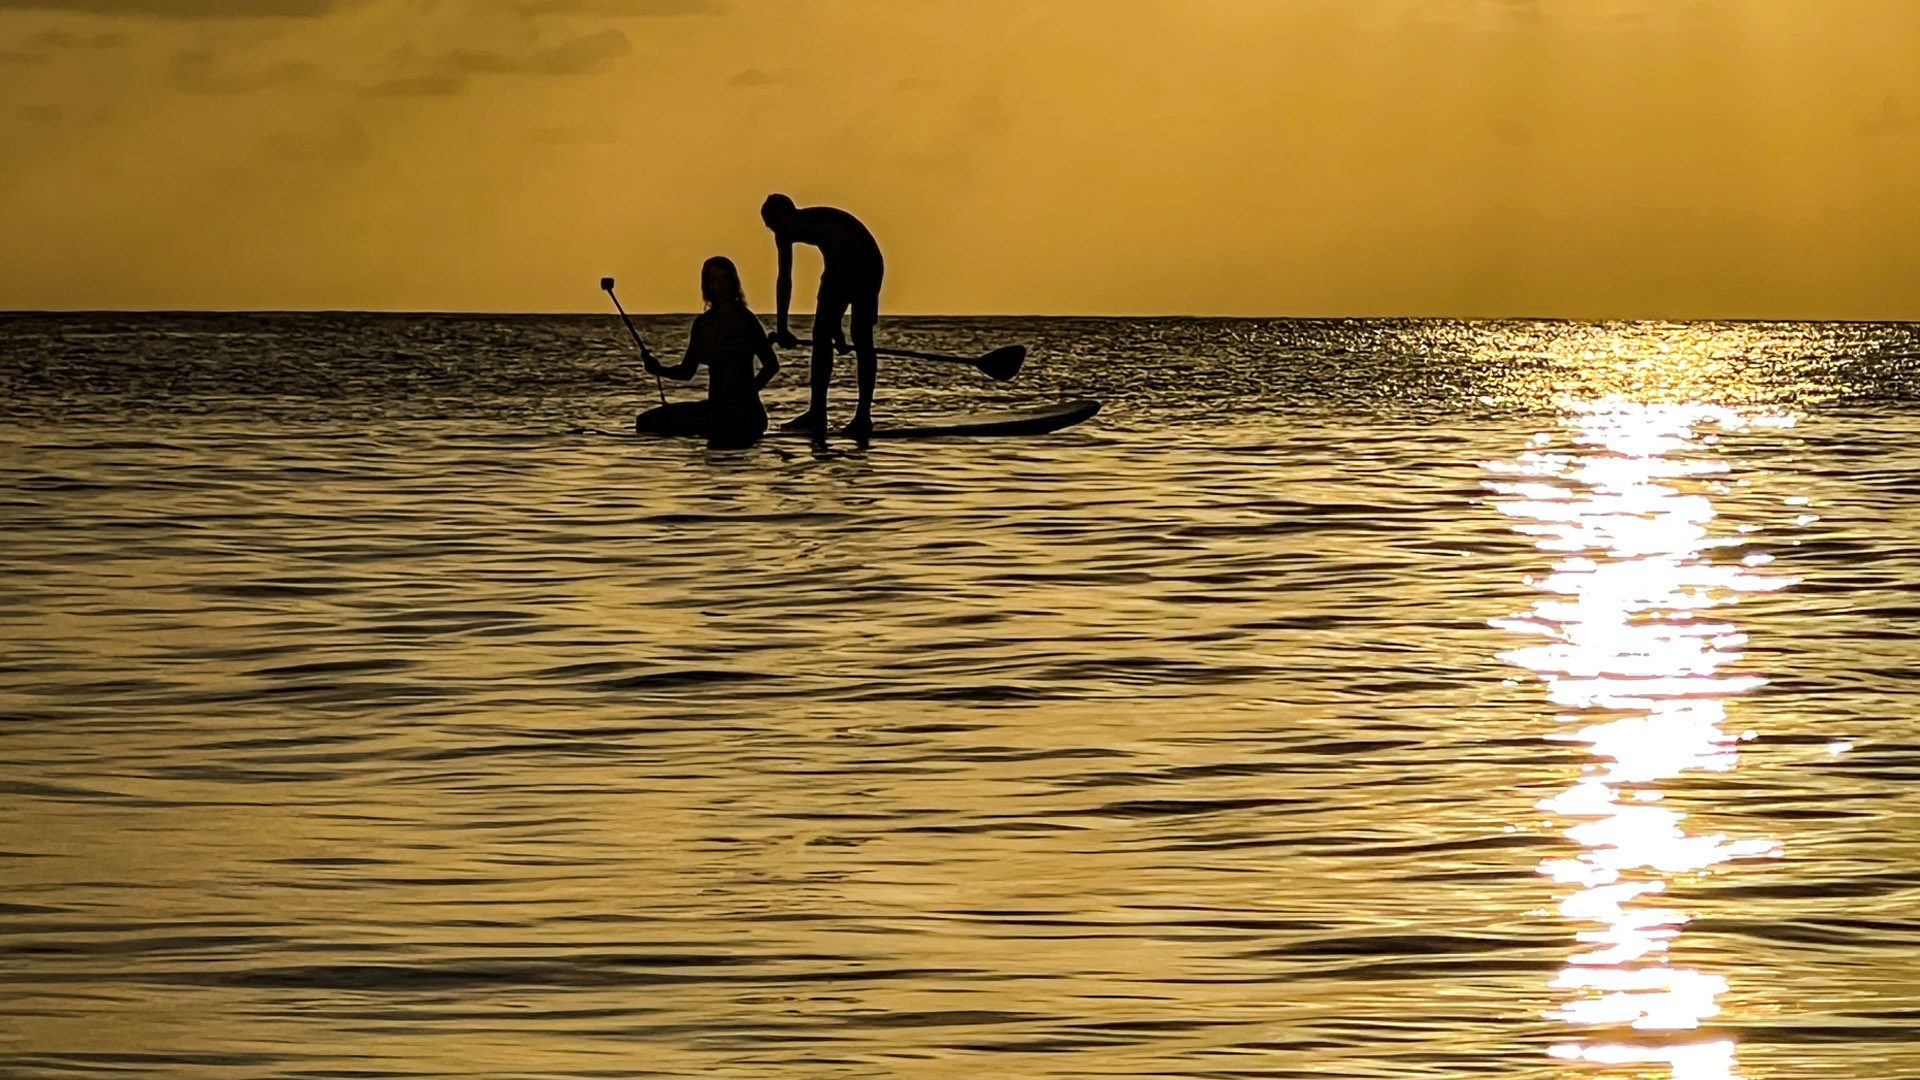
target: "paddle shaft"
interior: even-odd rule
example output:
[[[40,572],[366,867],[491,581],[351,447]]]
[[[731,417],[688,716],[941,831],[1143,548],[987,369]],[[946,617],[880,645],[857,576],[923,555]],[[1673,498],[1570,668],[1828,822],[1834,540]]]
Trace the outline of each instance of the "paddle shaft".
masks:
[[[873,351],[878,355],[957,363],[978,367],[979,358],[876,346]],[[807,338],[799,338],[798,345],[811,348],[814,344],[814,340]]]
[[[610,283],[605,290],[613,301],[636,346],[644,355],[647,351],[645,346],[619,301]],[[656,373],[656,386],[663,406],[667,404],[664,394],[664,387],[660,377]]]

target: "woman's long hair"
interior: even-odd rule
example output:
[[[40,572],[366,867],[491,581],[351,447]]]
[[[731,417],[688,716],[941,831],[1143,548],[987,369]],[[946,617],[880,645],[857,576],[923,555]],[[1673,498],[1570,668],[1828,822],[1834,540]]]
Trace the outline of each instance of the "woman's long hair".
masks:
[[[705,261],[702,268],[701,285],[703,298],[709,311],[717,305],[729,305],[748,310],[736,266],[728,257],[714,256]]]

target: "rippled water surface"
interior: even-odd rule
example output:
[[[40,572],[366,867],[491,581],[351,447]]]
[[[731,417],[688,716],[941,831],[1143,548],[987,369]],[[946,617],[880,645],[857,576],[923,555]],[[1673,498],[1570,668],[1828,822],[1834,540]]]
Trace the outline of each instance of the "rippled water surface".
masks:
[[[1041,438],[854,445],[778,440],[741,453],[602,436],[651,401],[608,319],[318,316],[0,316],[0,886],[0,1075],[22,1078],[617,1077],[1920,1077],[1920,537],[1920,329],[1910,326],[904,319],[882,327],[892,342],[962,352],[1023,340],[1034,356],[1012,384],[904,361],[883,366],[881,413],[898,421],[1093,395],[1107,408],[1081,428]],[[773,393],[776,416],[801,404],[798,358]],[[642,323],[674,344],[683,318]]]

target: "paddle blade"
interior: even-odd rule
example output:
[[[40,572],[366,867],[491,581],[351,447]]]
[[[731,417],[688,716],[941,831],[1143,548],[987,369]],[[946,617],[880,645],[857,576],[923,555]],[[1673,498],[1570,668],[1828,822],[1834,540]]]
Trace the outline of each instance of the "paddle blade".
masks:
[[[997,349],[979,358],[975,363],[981,372],[991,379],[997,381],[1006,381],[1012,379],[1020,370],[1026,357],[1026,347],[1019,345],[1013,345]]]
[[[604,277],[600,279],[600,288],[604,291],[611,292],[615,286],[615,279],[612,277]]]

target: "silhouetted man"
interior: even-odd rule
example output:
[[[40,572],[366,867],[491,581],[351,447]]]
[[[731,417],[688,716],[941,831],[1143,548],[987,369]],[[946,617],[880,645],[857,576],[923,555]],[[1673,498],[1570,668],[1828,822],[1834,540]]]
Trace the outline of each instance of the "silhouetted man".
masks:
[[[798,208],[788,196],[773,193],[763,202],[762,219],[774,234],[778,254],[777,329],[770,337],[783,348],[797,347],[798,341],[787,327],[792,287],[792,245],[797,242],[819,247],[824,263],[813,327],[809,409],[782,427],[824,433],[827,415],[826,403],[835,350],[847,351],[841,318],[851,309],[852,349],[857,352],[858,402],[855,414],[844,432],[862,440],[872,431],[871,404],[878,366],[872,338],[884,268],[880,250],[870,231],[853,215],[833,207]]]

